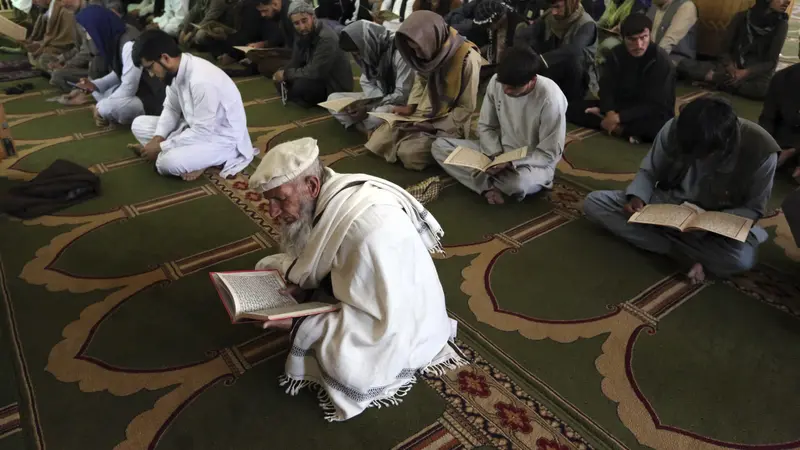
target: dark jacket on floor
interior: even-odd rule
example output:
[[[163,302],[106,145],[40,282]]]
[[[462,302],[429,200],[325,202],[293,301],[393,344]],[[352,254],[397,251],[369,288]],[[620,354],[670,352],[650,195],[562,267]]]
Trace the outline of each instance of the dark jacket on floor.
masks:
[[[782,148],[793,148],[800,149],[800,64],[796,64],[775,73],[770,83],[768,93],[758,122],[765,130],[771,134]]]
[[[352,92],[354,83],[351,64],[345,52],[339,48],[339,39],[337,34],[318,20],[315,31],[309,36],[295,36],[293,51],[291,60],[284,72],[285,77],[289,82],[298,79],[307,79],[316,80],[325,83],[328,94],[336,92]]]
[[[602,115],[612,110],[618,113],[622,124],[646,117],[673,117],[675,104],[675,73],[673,65],[665,51],[652,42],[644,55],[638,58],[631,55],[624,44],[615,47],[604,64],[600,81],[600,107]]]
[[[58,211],[95,197],[100,194],[100,179],[86,168],[65,160],[57,160],[30,181],[11,188],[7,194],[0,196],[0,211],[19,218],[30,219]]]

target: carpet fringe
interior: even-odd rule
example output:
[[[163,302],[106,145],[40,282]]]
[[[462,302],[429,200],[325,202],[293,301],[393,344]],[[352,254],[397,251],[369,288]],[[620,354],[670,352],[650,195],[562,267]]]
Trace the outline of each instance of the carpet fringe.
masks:
[[[455,356],[439,363],[430,365],[420,370],[423,373],[433,375],[440,377],[445,375],[449,371],[454,370],[462,366],[469,364],[467,360],[460,356]]]

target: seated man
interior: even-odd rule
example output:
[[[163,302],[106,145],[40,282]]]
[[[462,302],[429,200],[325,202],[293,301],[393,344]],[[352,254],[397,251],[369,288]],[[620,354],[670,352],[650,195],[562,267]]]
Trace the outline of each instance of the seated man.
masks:
[[[474,0],[455,9],[445,16],[445,21],[460,34],[480,48],[482,54],[493,69],[488,73],[487,79],[493,72],[494,68],[501,58],[504,51],[513,45],[517,25],[522,22],[522,18],[509,6],[500,0]]]
[[[800,164],[798,160],[800,148],[800,88],[800,64],[794,64],[776,73],[771,81],[768,93],[758,123],[769,133],[773,136],[782,150],[777,163],[778,168],[789,167],[794,179],[800,184]]]
[[[186,180],[196,179],[207,167],[222,166],[221,176],[234,175],[244,169],[253,159],[254,151],[247,128],[244,108],[240,93],[233,81],[220,69],[206,60],[181,52],[175,39],[161,30],[148,30],[139,37],[133,50],[133,60],[140,66],[163,81],[168,86],[161,116],[139,116],[132,123],[131,130],[141,146],[140,155],[154,161],[158,174],[179,176]]]
[[[504,204],[503,194],[521,200],[526,196],[552,187],[556,167],[562,156],[565,144],[567,99],[553,81],[538,74],[542,67],[541,58],[530,49],[517,47],[508,50],[498,66],[497,74],[489,81],[478,121],[478,142],[440,137],[432,145],[432,155],[446,172],[472,190],[486,197],[490,204]],[[457,146],[475,149],[492,158],[522,147],[528,147],[528,155],[524,159],[496,166],[484,172],[443,163]]]
[[[708,232],[694,231],[681,232],[664,227],[628,223],[629,216],[649,204],[680,204],[688,202],[710,211],[720,211],[758,221],[764,214],[771,191],[779,148],[772,137],[756,124],[737,117],[732,107],[724,100],[713,98],[701,98],[686,105],[678,118],[668,122],[659,134],[651,150],[645,157],[635,178],[625,191],[598,191],[587,195],[583,208],[587,218],[634,245],[648,251],[671,256],[692,265],[689,276],[695,282],[704,281],[706,269],[713,275],[725,277],[749,270],[756,262],[757,246],[767,238],[766,231],[755,226],[744,243]]]
[[[149,29],[160,29],[171,36],[178,37],[180,30],[185,18],[188,14],[189,8],[189,0],[164,0],[164,10],[162,14],[154,17],[151,23],[146,27]]]
[[[38,17],[30,34],[29,40],[25,45],[31,65],[35,68],[46,71],[51,63],[57,61],[58,56],[69,51],[76,46],[75,35],[76,24],[73,13],[62,5],[60,0],[35,0],[33,4],[40,8],[48,8],[45,13]]]
[[[315,15],[321,22],[327,25],[338,34],[346,25],[358,20],[371,20],[372,17],[369,0],[319,0],[314,2],[316,6]]]
[[[646,15],[653,21],[653,29],[651,36],[652,41],[661,47],[669,56],[675,66],[684,58],[696,59],[696,43],[697,37],[696,24],[698,20],[697,8],[692,0],[654,0]]]
[[[347,128],[354,126],[361,132],[369,133],[383,123],[380,119],[367,115],[367,111],[391,112],[395,106],[406,104],[414,81],[414,74],[394,45],[394,33],[372,22],[360,20],[345,26],[339,37],[340,49],[350,53],[361,68],[362,73],[360,79],[362,92],[332,93],[327,100],[334,100],[343,98],[366,99],[374,98],[374,103],[364,107],[350,109],[337,113],[331,111],[335,118]]]
[[[314,16],[314,7],[303,0],[295,0],[290,4],[288,12],[296,31],[291,59],[287,66],[273,74],[273,80],[278,83],[284,83],[287,93],[287,99],[305,107],[311,107],[326,100],[333,92],[351,92],[353,88],[353,79],[352,68],[345,52],[339,48],[339,38],[331,29],[325,26]]]
[[[83,79],[77,86],[92,94],[97,103],[94,107],[94,116],[97,125],[103,127],[113,124],[129,125],[136,117],[146,114],[161,114],[164,98],[164,92],[160,82],[154,87],[147,74],[143,74],[141,68],[136,66],[132,58],[134,41],[139,35],[139,31],[130,25],[126,25],[121,18],[110,10],[98,5],[90,5],[81,10],[75,18],[87,34],[93,45],[107,64],[108,74],[101,78],[91,80]]]
[[[568,120],[580,126],[604,130],[610,134],[628,139],[631,143],[651,142],[667,121],[674,116],[675,100],[675,70],[666,52],[650,41],[650,31],[652,24],[649,18],[641,14],[633,14],[624,21],[621,28],[624,44],[614,48],[603,66],[600,84],[599,100],[576,101],[570,104],[567,114]]]
[[[455,333],[454,323],[447,315],[443,290],[430,254],[442,251],[440,242],[443,232],[436,220],[419,202],[402,188],[382,179],[362,174],[338,174],[321,165],[316,139],[305,138],[279,145],[267,152],[249,183],[251,189],[261,191],[269,204],[268,214],[279,228],[281,253],[263,258],[256,269],[277,269],[291,285],[290,289],[301,302],[312,289],[341,303],[341,310],[292,320],[265,323],[264,327],[292,327],[292,349],[287,359],[281,382],[293,396],[304,386],[320,389],[321,405],[328,421],[343,421],[355,417],[371,406],[399,402],[421,372],[457,367],[465,362],[448,344]]]
[[[192,44],[199,47],[205,47],[212,40],[224,40],[228,34],[224,30],[216,29],[221,25],[233,28],[235,25],[233,19],[234,6],[237,2],[233,0],[194,0],[180,28],[178,38],[180,45]]]
[[[584,100],[589,85],[596,82],[596,73],[594,69],[594,61],[598,38],[597,27],[593,19],[585,12],[581,3],[577,0],[553,0],[551,7],[540,20],[535,21],[532,25],[517,30],[516,45],[527,45],[540,55],[544,63],[543,75],[557,83],[570,102]]]
[[[678,74],[688,79],[707,83],[714,88],[756,100],[763,100],[766,95],[770,81],[777,66],[781,51],[788,32],[788,16],[785,11],[790,0],[757,0],[753,7],[734,16],[729,25],[722,43],[720,56],[717,61],[697,61],[688,59],[681,61],[678,67]]]
[[[51,71],[50,84],[58,88],[62,92],[71,94],[64,99],[67,104],[77,105],[90,101],[82,91],[73,89],[69,82],[76,83],[83,78],[99,78],[104,75],[104,64],[99,56],[92,56],[91,46],[84,31],[79,27],[75,27],[74,39],[76,46],[58,56],[55,61],[50,63],[47,68]],[[61,0],[62,6],[76,16],[79,12],[89,4],[86,0]],[[99,4],[103,2],[91,2]]]
[[[399,159],[405,168],[412,170],[422,170],[434,163],[430,146],[437,137],[463,138],[467,136],[471,116],[477,106],[480,69],[483,60],[474,44],[466,40],[446,24],[441,16],[429,11],[416,11],[405,20],[395,35],[395,44],[406,62],[417,73],[407,105],[395,107],[392,113],[425,121],[384,123],[374,131],[366,145],[367,149],[393,163]]]

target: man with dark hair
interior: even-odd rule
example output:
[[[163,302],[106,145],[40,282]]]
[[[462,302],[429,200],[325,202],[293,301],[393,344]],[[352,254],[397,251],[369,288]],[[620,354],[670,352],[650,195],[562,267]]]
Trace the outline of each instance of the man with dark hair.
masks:
[[[597,78],[594,66],[594,62],[598,39],[597,24],[585,10],[579,0],[544,0],[551,6],[541,19],[524,28],[519,28],[514,39],[514,45],[529,47],[540,54],[545,66],[542,73],[557,83],[570,102],[581,101],[585,97],[589,84],[596,84]]]
[[[311,107],[326,100],[329,95],[335,92],[352,92],[354,83],[351,64],[345,52],[339,48],[339,36],[315,17],[314,7],[303,0],[295,0],[290,4],[288,13],[296,32],[291,60],[285,68],[277,71],[273,76],[275,83],[285,83],[287,91],[287,99],[305,107]]]
[[[449,12],[445,17],[446,23],[481,49],[481,53],[492,67],[488,75],[492,74],[504,51],[512,46],[516,28],[523,20],[521,16],[515,12],[513,8],[502,0],[475,0],[470,2],[466,2],[461,6]]]
[[[600,84],[599,100],[572,101],[567,114],[569,121],[584,127],[604,130],[610,134],[628,139],[631,143],[651,142],[666,122],[674,116],[675,98],[675,70],[666,52],[656,44],[651,42],[650,33],[653,22],[644,14],[632,14],[626,18],[621,27],[624,44],[614,48],[603,66]]]
[[[800,72],[800,64],[795,64],[777,72],[771,80],[768,91],[758,123],[775,138],[782,150],[778,160],[778,168],[787,167],[795,180],[800,184],[800,122]]]
[[[688,275],[695,282],[704,281],[706,270],[717,276],[724,277],[748,270],[756,263],[757,246],[767,239],[766,231],[754,226],[744,243],[715,234],[698,231],[681,232],[664,227],[628,223],[628,218],[648,204],[689,204],[710,211],[719,211],[757,221],[764,215],[771,192],[779,147],[775,141],[763,128],[752,122],[738,117],[730,104],[718,98],[701,98],[686,105],[678,118],[668,122],[658,134],[651,150],[645,157],[635,178],[625,191],[596,191],[587,196],[583,208],[587,218],[634,245],[652,252],[671,256],[692,265]]]
[[[213,166],[222,166],[221,176],[234,175],[246,167],[253,159],[254,151],[247,128],[245,112],[240,93],[233,81],[220,69],[206,60],[181,52],[175,39],[160,30],[148,30],[139,37],[133,49],[133,58],[136,64],[164,82],[168,87],[161,116],[139,116],[132,123],[131,130],[140,144],[139,152],[143,157],[155,161],[157,172],[163,175],[179,176],[186,180],[194,180],[206,169]]]
[[[521,200],[526,196],[552,187],[555,169],[562,156],[565,144],[567,99],[554,81],[538,74],[542,69],[541,59],[532,49],[515,47],[507,50],[498,67],[497,74],[491,78],[487,86],[478,124],[478,142],[463,139],[437,138],[432,145],[432,155],[446,172],[470,189],[484,196],[490,204],[504,204],[504,195]],[[459,146],[479,151],[492,159],[504,153],[527,147],[527,155],[522,159],[494,166],[485,172],[444,163]]]

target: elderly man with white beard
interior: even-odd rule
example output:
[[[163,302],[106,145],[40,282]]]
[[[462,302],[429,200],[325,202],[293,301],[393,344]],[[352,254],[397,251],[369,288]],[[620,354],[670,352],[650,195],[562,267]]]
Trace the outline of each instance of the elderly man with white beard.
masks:
[[[250,188],[261,191],[269,204],[269,216],[280,228],[282,253],[266,257],[257,264],[256,269],[274,269],[283,274],[298,301],[303,301],[314,291],[325,291],[342,304],[338,311],[265,325],[292,328],[292,345],[281,382],[292,396],[306,386],[319,388],[320,404],[328,421],[344,421],[370,407],[398,404],[421,372],[439,373],[466,363],[451,344],[455,331],[455,322],[447,316],[443,291],[430,253],[443,252],[440,243],[443,232],[435,218],[413,197],[400,187],[382,179],[362,174],[338,174],[321,164],[316,139],[304,138],[279,145],[267,152],[250,181]]]

